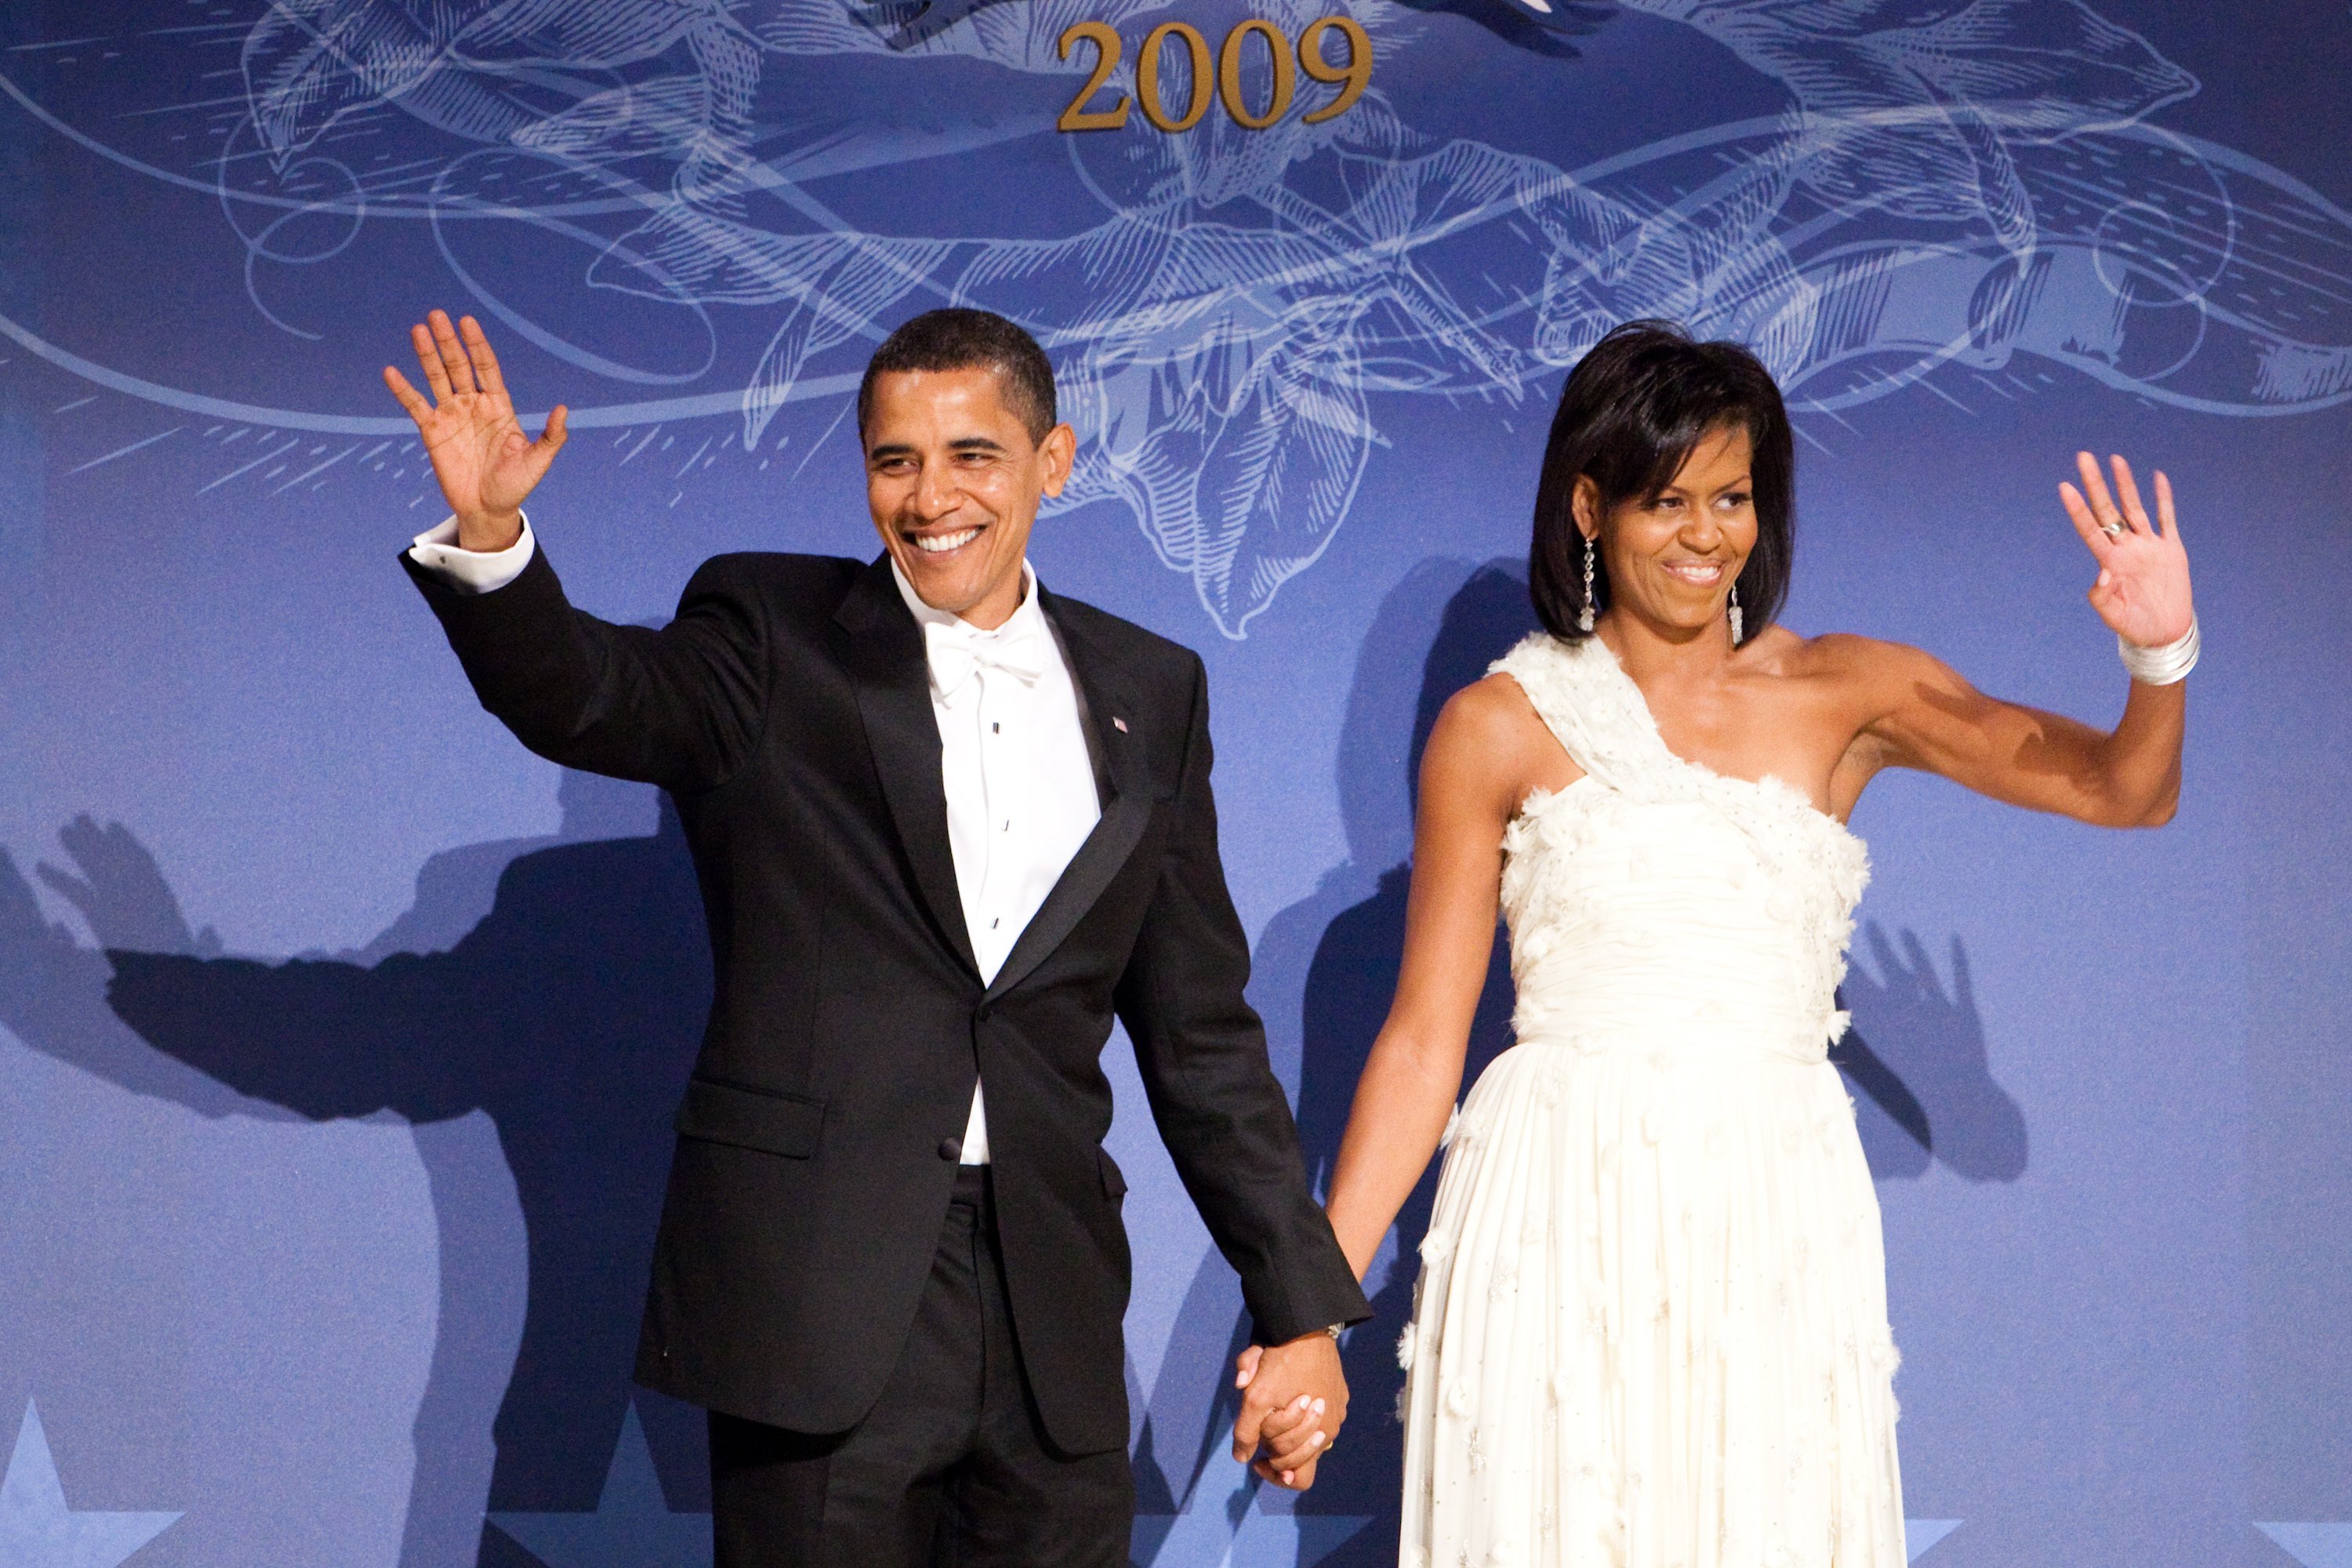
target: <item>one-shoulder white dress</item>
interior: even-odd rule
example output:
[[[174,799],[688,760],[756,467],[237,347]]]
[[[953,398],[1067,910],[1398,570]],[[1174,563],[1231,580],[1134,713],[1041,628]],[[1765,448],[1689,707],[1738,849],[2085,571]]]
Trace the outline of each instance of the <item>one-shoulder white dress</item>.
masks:
[[[1906,1561],[1879,1211],[1847,1093],[1826,1052],[1847,1023],[1833,999],[1868,862],[1861,841],[1781,782],[1727,778],[1669,752],[1638,689],[1597,637],[1571,645],[1538,633],[1499,661],[1586,775],[1563,790],[1532,795],[1507,830],[1501,900],[1511,931],[1515,1043],[1481,1074],[1452,1127],[1402,1360],[1406,1440],[1402,1560],[1407,1568],[1899,1568]]]

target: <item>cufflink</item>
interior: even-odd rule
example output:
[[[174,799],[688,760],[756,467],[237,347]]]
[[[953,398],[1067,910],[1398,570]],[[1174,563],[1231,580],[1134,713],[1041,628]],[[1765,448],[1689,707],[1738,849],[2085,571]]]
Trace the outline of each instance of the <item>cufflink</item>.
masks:
[[[1123,719],[1114,715],[1113,721],[1114,727],[1121,733],[1129,733],[1129,726]]]

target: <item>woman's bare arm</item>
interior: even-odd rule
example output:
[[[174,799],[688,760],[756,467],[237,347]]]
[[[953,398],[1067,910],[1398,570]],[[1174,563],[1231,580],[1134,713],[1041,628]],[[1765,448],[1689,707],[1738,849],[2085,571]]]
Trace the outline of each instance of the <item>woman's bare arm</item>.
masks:
[[[1394,1001],[1358,1085],[1326,1205],[1338,1238],[1360,1279],[1435,1151],[1460,1088],[1469,1031],[1486,974],[1497,913],[1504,831],[1528,790],[1544,784],[1562,788],[1578,772],[1544,729],[1515,681],[1495,675],[1454,695],[1437,720],[1423,760],[1404,949]]]
[[[1871,716],[1855,745],[1868,766],[1900,765],[1933,772],[1998,800],[2114,827],[2158,826],[2170,819],[2178,803],[2185,720],[2185,686],[2131,682],[2122,718],[2111,732],[2072,719],[1987,697],[1931,655],[1895,645],[1840,638],[1822,640],[1829,657],[1849,659],[1867,691]],[[2193,619],[2189,569],[2178,532],[2169,482],[2157,474],[2158,519],[2151,521],[2124,460],[2114,459],[2119,506],[2088,453],[2080,458],[2084,489],[2061,486],[2062,500],[2100,569],[2088,598],[2107,626],[2136,645],[2158,647],[2186,635]]]

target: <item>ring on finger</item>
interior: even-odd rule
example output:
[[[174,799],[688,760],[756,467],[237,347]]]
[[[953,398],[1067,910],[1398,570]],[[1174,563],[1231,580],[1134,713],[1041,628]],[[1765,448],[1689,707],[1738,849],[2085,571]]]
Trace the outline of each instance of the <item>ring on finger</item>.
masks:
[[[2104,533],[2111,539],[2119,538],[2126,530],[2120,520],[2107,520],[2100,522],[2099,526]]]

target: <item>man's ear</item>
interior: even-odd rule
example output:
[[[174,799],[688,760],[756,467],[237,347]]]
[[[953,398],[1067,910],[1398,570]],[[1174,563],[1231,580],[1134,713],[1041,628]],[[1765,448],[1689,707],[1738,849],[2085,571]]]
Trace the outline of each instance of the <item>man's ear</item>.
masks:
[[[1055,426],[1038,442],[1038,449],[1045,466],[1042,489],[1045,496],[1057,498],[1066,484],[1075,463],[1076,436],[1073,427],[1066,422]]]
[[[1580,531],[1586,540],[1596,541],[1600,531],[1600,499],[1597,484],[1587,475],[1580,474],[1574,482],[1571,498],[1572,515]]]

